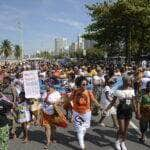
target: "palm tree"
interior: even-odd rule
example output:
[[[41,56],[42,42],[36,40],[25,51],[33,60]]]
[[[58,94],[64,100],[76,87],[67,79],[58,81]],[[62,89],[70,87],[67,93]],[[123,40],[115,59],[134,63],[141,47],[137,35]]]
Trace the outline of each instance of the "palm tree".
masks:
[[[12,46],[11,42],[7,39],[3,41],[1,47],[0,55],[4,55],[5,59],[5,62],[7,58],[12,55]]]
[[[19,60],[21,58],[22,50],[20,46],[19,45],[15,45],[14,48],[15,48],[14,51],[14,55],[17,60]]]

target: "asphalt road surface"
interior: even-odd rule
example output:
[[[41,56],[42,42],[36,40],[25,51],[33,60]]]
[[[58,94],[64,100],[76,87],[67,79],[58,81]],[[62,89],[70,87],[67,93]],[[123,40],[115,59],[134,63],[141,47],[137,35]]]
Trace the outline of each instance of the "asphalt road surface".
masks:
[[[96,123],[97,119],[98,118],[93,118],[93,122],[90,129],[87,132],[85,138],[85,142],[87,150],[115,150],[115,146],[114,144],[116,137],[116,129],[114,128],[113,127],[111,118],[107,118],[105,121],[106,127],[101,127]],[[29,132],[30,138],[30,142],[26,144],[22,143],[22,133],[18,131],[18,137],[16,141],[11,140],[10,138],[9,146],[9,150],[43,150],[44,148],[44,143],[46,140],[44,131],[42,127],[36,127],[32,126],[31,128],[30,126],[30,134]],[[49,146],[49,150],[80,150],[80,148],[77,140],[76,133],[71,123],[70,125],[69,123],[68,128],[65,129],[61,128],[57,128],[56,136],[56,140],[58,142]],[[128,139],[126,143],[128,150],[150,150],[150,131],[147,132],[147,140],[145,144],[141,144],[138,140],[139,136],[138,131],[139,133],[138,127],[138,123],[136,119],[133,119],[128,133]]]

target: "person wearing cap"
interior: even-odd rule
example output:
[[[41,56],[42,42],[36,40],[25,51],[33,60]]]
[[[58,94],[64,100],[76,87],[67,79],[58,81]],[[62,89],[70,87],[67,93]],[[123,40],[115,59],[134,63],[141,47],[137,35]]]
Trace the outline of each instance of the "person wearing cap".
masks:
[[[127,135],[128,127],[129,127],[129,123],[132,117],[132,113],[134,109],[135,112],[137,112],[136,101],[135,94],[134,90],[131,85],[132,85],[132,80],[127,76],[123,78],[123,87],[122,85],[121,89],[116,90],[113,94],[114,96],[112,101],[105,110],[105,115],[111,107],[118,101],[116,100],[120,101],[117,103],[119,103],[117,107],[117,117],[119,128],[117,132],[117,139],[115,143],[115,146],[117,150],[127,150],[126,144],[125,143]]]
[[[59,92],[55,90],[55,89],[54,85],[50,84],[49,84],[47,88],[47,92],[46,92],[42,95],[43,103],[43,109],[42,107],[43,113],[42,124],[45,128],[46,137],[47,141],[46,142],[45,149],[48,149],[49,144],[53,143],[54,141],[55,143],[54,139],[54,135],[56,127],[55,126],[53,123],[54,111],[54,105],[56,105],[60,103],[61,101],[61,96]]]

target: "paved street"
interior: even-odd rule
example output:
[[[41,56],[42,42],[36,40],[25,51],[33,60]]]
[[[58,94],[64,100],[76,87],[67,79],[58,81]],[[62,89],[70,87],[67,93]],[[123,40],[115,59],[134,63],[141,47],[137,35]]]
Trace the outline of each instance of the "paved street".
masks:
[[[109,118],[105,121],[107,126],[108,127],[100,127],[94,123],[93,123],[91,128],[88,131],[85,138],[86,140],[86,144],[87,150],[115,150],[114,143],[116,135],[116,131],[117,130],[112,127],[111,118]],[[44,146],[45,139],[45,135],[42,128],[38,127],[32,127],[30,130],[30,139],[31,141],[29,143],[25,144],[22,143],[22,135],[21,133],[19,137],[16,141],[10,140],[9,149],[10,150],[42,150]],[[57,131],[56,137],[57,143],[50,146],[49,147],[50,150],[79,150],[79,145],[77,141],[76,135],[71,124],[68,125],[70,126],[66,129],[58,128]],[[128,139],[127,144],[128,150],[149,150],[150,148],[150,140],[147,141],[145,145],[140,144],[138,141],[138,134],[137,132],[134,128],[130,126],[129,132],[128,135]],[[136,120],[132,120],[137,127],[138,125],[138,124]],[[150,133],[148,133],[147,136],[148,140],[150,137]]]

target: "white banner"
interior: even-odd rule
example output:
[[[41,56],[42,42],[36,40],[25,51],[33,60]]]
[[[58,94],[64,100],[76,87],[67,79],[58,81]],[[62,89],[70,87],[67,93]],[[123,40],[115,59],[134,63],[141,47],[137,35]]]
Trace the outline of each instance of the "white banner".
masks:
[[[39,84],[38,71],[36,70],[33,70],[29,71],[24,71],[23,74],[23,80],[24,84],[25,96],[27,98],[40,98],[40,88]]]

